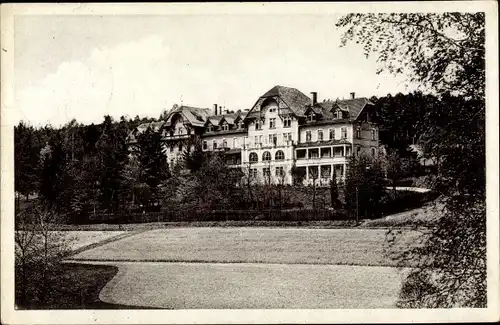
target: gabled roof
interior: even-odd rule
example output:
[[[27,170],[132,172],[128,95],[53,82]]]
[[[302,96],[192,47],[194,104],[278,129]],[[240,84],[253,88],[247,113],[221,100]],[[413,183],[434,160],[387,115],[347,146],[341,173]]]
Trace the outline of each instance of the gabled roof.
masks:
[[[139,132],[137,133],[141,133],[145,131],[150,127],[154,132],[158,131],[163,127],[164,123],[163,121],[158,121],[160,122],[156,122],[144,123],[141,124],[135,129]]]
[[[285,104],[295,115],[302,116],[304,115],[306,109],[306,105],[310,104],[310,98],[295,88],[288,87],[276,85],[261,96],[247,115],[247,117],[253,117],[257,116],[260,111],[260,103],[262,103],[261,99],[271,98],[275,97],[279,97]]]
[[[357,98],[344,100],[328,101],[323,102],[316,104],[322,109],[325,119],[333,118],[334,114],[334,109],[337,105],[341,110],[349,111],[350,119],[356,120],[363,108],[367,105],[374,105],[369,99],[363,97],[361,98]]]
[[[221,115],[212,115],[207,118],[207,122],[215,126],[219,125],[220,121],[221,121],[222,117]]]
[[[170,112],[168,116],[166,121],[166,125],[170,126],[172,117],[179,112],[192,126],[202,127],[205,123],[211,109],[206,108],[202,108],[187,106],[183,105],[175,108]]]

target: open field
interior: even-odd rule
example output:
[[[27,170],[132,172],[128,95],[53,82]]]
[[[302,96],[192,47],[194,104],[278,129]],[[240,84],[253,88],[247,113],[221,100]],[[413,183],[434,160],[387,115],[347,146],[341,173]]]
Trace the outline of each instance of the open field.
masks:
[[[182,228],[160,229],[143,232],[84,251],[71,257],[74,260],[111,261],[146,261],[179,262],[236,263],[322,264],[379,266],[392,266],[396,263],[384,255],[386,229],[311,229],[289,228],[251,228]],[[408,230],[405,236],[405,240],[400,243],[401,247],[408,245],[412,239],[419,234]]]
[[[379,267],[320,265],[240,264],[178,263],[151,263],[119,262],[113,264],[119,267],[119,274],[105,286],[99,297],[101,301],[113,304],[125,304],[135,306],[147,305],[154,308],[185,309],[203,309],[238,308],[242,309],[297,308],[311,309],[316,308],[394,308],[401,284],[401,279],[404,273],[390,267]]]

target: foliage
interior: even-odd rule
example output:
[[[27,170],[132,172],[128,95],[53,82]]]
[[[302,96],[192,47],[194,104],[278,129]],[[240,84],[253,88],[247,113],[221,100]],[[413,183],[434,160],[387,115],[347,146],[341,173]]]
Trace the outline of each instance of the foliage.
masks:
[[[26,196],[36,191],[38,182],[38,174],[40,146],[36,139],[35,131],[33,127],[25,124],[21,122],[14,130],[14,144],[15,162],[14,166],[15,170],[15,191]]]
[[[102,172],[100,182],[100,196],[101,208],[111,211],[118,211],[125,201],[126,197],[123,173],[128,157],[128,145],[126,141],[128,133],[127,127],[121,123],[115,125],[110,116],[106,116],[102,128],[102,134],[96,144],[98,151],[99,158],[102,168]]]
[[[418,129],[425,155],[437,162],[437,174],[434,179],[433,188],[441,195],[440,208],[437,213],[438,220],[430,225],[431,231],[423,237],[421,248],[409,250],[403,258],[411,258],[419,262],[419,267],[411,272],[404,284],[400,297],[400,305],[406,307],[486,307],[486,265],[485,156],[485,13],[436,13],[412,14],[350,14],[343,17],[336,23],[338,27],[346,28],[342,38],[342,44],[352,40],[362,44],[366,54],[377,53],[379,62],[392,73],[406,73],[408,79],[429,86],[429,90],[435,93],[439,100],[425,106],[425,113]]]
[[[377,52],[379,62],[391,73],[405,73],[410,81],[414,81],[425,85],[429,85],[431,89],[441,93],[457,91],[461,95],[471,98],[484,98],[485,66],[484,56],[485,52],[485,15],[481,12],[476,13],[401,13],[349,14],[344,16],[336,22],[337,27],[345,28],[341,41],[342,46],[352,40],[362,44],[366,56]]]
[[[349,167],[347,171],[345,185],[345,199],[347,208],[351,215],[357,213],[361,216],[379,217],[381,213],[382,198],[386,195],[385,187],[385,183],[382,166],[380,161],[361,155],[360,157],[350,157]]]
[[[135,147],[135,153],[138,159],[141,171],[140,176],[140,181],[148,185],[150,189],[153,193],[156,193],[160,184],[168,178],[169,174],[166,154],[163,149],[163,145],[161,141],[161,134],[152,130],[153,129],[149,128],[137,137],[137,144]]]
[[[42,302],[50,294],[52,287],[50,280],[53,276],[61,259],[65,257],[70,251],[70,243],[71,239],[60,232],[51,231],[51,224],[61,222],[60,216],[56,211],[49,209],[40,204],[36,204],[16,214],[15,249],[16,283],[16,291],[17,303],[24,306]]]

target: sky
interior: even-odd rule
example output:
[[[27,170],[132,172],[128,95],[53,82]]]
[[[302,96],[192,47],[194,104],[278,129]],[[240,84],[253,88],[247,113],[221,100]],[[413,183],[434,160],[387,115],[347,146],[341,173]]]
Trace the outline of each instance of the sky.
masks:
[[[416,85],[408,85],[403,76],[397,77],[387,74],[376,75],[378,66],[374,57],[365,58],[359,45],[352,43],[343,48],[339,47],[342,30],[337,30],[334,23],[338,17],[331,14],[235,15],[212,14],[196,15],[101,15],[30,15],[16,16],[14,23],[14,73],[15,79],[14,92],[17,121],[22,120],[34,125],[50,124],[56,126],[69,122],[73,118],[82,123],[100,123],[107,113],[117,120],[121,116],[156,117],[176,104],[210,108],[216,103],[230,110],[249,109],[262,94],[275,85],[294,87],[308,95],[313,91],[318,92],[318,100],[348,98],[353,91],[359,97],[383,96],[399,92],[406,93],[415,89]]]

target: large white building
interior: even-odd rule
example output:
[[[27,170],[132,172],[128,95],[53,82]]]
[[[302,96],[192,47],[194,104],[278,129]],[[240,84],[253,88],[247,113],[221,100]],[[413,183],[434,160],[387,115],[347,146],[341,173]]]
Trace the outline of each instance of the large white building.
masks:
[[[230,112],[214,104],[213,109],[184,106],[174,106],[165,121],[140,126],[130,134],[130,141],[134,142],[135,136],[149,126],[162,132],[169,163],[173,165],[179,161],[181,153],[196,140],[201,141],[203,151],[224,151],[228,164],[235,167],[241,167],[246,174],[255,179],[261,181],[292,183],[292,168],[295,175],[304,175],[303,183],[311,183],[314,178],[319,184],[326,185],[334,175],[339,180],[345,178],[346,166],[351,155],[358,156],[362,153],[375,156],[379,149],[379,130],[377,125],[378,115],[374,105],[367,98],[356,98],[352,92],[351,99],[319,102],[314,91],[309,98],[297,89],[281,86],[275,86],[257,99],[256,103],[249,109]]]

